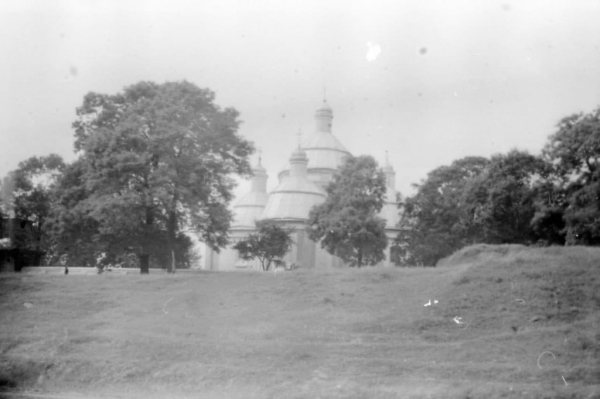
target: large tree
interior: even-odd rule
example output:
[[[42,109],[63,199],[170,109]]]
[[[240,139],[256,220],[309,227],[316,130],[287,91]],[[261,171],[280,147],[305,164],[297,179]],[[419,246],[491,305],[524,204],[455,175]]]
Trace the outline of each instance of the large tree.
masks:
[[[43,157],[34,156],[20,162],[17,168],[5,177],[3,187],[6,212],[12,215],[26,227],[17,230],[18,234],[14,238],[16,247],[22,250],[33,251],[37,256],[36,264],[40,262],[39,256],[50,249],[49,236],[46,223],[50,215],[52,201],[51,192],[57,180],[65,168],[65,163],[59,155],[51,154]]]
[[[291,235],[292,231],[269,221],[256,221],[257,231],[249,235],[244,239],[237,242],[233,248],[239,251],[241,258],[245,260],[259,259],[263,271],[269,271],[272,263],[284,257],[290,249],[293,242]]]
[[[576,114],[563,118],[558,124],[556,132],[550,136],[548,142],[543,151],[543,155],[554,167],[555,174],[553,180],[547,184],[546,192],[550,194],[547,198],[540,198],[540,206],[536,215],[536,222],[552,220],[550,226],[561,227],[557,216],[562,212],[563,232],[567,244],[600,245],[600,108],[588,114]],[[548,223],[541,225],[548,227]]]
[[[528,244],[537,241],[538,236],[532,227],[531,222],[535,213],[536,183],[547,176],[550,168],[541,158],[522,151],[513,150],[506,154],[500,154],[492,156],[489,163],[483,172],[476,176],[467,184],[464,196],[464,202],[465,212],[459,213],[467,217],[470,222],[477,226],[478,242],[493,244],[510,243]]]
[[[385,220],[377,216],[384,204],[386,188],[385,176],[373,158],[369,156],[352,157],[348,156],[340,167],[338,172],[326,188],[328,196],[325,202],[314,207],[310,212],[307,224],[308,237],[312,240],[321,243],[321,247],[326,249],[329,253],[337,256],[352,266],[374,265],[385,259],[385,249],[387,245],[387,238],[385,232]]]
[[[127,87],[120,93],[112,95],[90,93],[85,96],[82,106],[77,109],[78,118],[74,124],[76,140],[75,149],[81,154],[82,170],[81,179],[88,194],[81,206],[89,217],[97,222],[99,234],[110,237],[125,237],[126,246],[135,250],[139,257],[141,272],[148,273],[150,255],[157,245],[166,247],[169,254],[174,254],[178,234],[187,229],[194,231],[209,247],[218,250],[227,244],[227,233],[231,218],[228,208],[234,185],[233,174],[248,176],[251,172],[248,157],[253,151],[253,145],[238,135],[239,113],[233,108],[222,109],[214,103],[215,96],[213,92],[184,81],[160,84],[143,82]],[[167,269],[172,270],[170,261]]]
[[[400,231],[396,239],[396,249],[403,265],[421,265],[434,266],[438,260],[450,254],[463,246],[477,241],[481,234],[479,227],[468,215],[465,205],[465,190],[475,177],[479,176],[489,164],[489,160],[482,157],[467,157],[454,161],[451,165],[439,167],[429,173],[424,181],[413,186],[417,189],[416,194],[403,200],[400,204],[401,216]]]

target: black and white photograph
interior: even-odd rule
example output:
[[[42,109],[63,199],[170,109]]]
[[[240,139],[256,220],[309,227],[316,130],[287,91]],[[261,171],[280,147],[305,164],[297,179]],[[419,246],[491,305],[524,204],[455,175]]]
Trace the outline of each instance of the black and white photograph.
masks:
[[[213,399],[422,399],[600,399],[600,1],[596,0],[6,0],[0,2],[0,399]]]

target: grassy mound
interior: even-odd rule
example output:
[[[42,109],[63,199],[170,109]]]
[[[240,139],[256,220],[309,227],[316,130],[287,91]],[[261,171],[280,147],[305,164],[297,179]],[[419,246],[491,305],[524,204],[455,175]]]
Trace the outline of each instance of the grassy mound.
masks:
[[[455,281],[440,295],[439,306],[432,307],[429,317],[416,321],[415,328],[424,339],[434,342],[457,342],[477,346],[486,351],[486,355],[498,359],[507,359],[510,353],[531,356],[532,363],[548,377],[548,381],[558,382],[562,379],[564,384],[576,384],[596,386],[600,383],[600,249],[587,247],[564,247],[532,248],[516,245],[491,246],[487,245],[476,245],[461,250],[440,262],[442,268],[469,265],[458,274]],[[536,357],[545,352],[551,352],[543,355],[538,366]],[[452,320],[455,328],[448,328],[448,320]],[[506,375],[507,382],[512,376]]]
[[[498,261],[499,259],[503,259],[509,261],[517,254],[529,250],[526,246],[515,244],[495,245],[481,244],[477,244],[462,249],[458,251],[446,258],[442,259],[437,263],[437,267],[441,267],[472,264],[488,261]]]

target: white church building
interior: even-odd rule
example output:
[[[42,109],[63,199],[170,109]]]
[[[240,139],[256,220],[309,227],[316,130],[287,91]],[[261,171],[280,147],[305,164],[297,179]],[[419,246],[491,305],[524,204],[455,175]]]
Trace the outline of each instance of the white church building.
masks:
[[[326,197],[325,187],[331,180],[346,156],[351,154],[332,132],[333,111],[324,100],[323,106],[315,112],[316,130],[306,137],[297,149],[291,154],[288,165],[281,170],[278,175],[279,184],[273,191],[267,192],[267,172],[262,166],[260,160],[253,168],[250,191],[235,201],[233,206],[234,218],[230,232],[231,245],[218,252],[206,248],[203,260],[203,268],[209,270],[262,270],[258,260],[246,261],[240,259],[238,251],[232,248],[235,243],[255,231],[255,221],[268,220],[294,229],[292,250],[282,259],[288,264],[294,264],[302,268],[328,268],[343,267],[344,263],[341,259],[326,252],[320,245],[309,239],[304,226],[312,207],[325,201]],[[386,176],[387,187],[385,204],[379,216],[386,220],[386,233],[390,243],[386,251],[386,259],[380,264],[387,267],[392,266],[390,245],[398,232],[397,227],[399,220],[396,198],[395,173],[387,160],[383,170]]]

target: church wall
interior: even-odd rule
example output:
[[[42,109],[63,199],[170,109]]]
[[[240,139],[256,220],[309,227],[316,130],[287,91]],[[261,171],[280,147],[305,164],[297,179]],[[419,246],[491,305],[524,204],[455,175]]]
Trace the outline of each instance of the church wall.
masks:
[[[292,236],[294,242],[291,249],[283,259],[288,265],[295,264],[302,268],[328,269],[348,267],[339,257],[331,255],[317,243],[309,239],[303,224],[296,222],[282,223],[283,227],[290,227],[294,229]],[[232,271],[259,271],[263,269],[258,259],[247,261],[240,259],[238,251],[232,248],[234,244],[252,232],[249,230],[232,232],[231,239],[232,243],[218,253],[207,248],[205,256],[205,269],[209,270]],[[385,231],[388,238],[388,246],[385,251],[386,259],[375,266],[380,267],[394,267],[391,257],[391,248],[394,240],[397,234],[397,230],[393,229],[389,229]]]
[[[233,243],[227,247],[222,249],[219,253],[208,248],[206,250],[204,269],[208,270],[223,271],[250,271],[263,270],[259,260],[257,259],[246,261],[240,258],[237,250],[233,249]]]
[[[239,257],[239,252],[233,248],[236,243],[254,231],[245,229],[231,231],[230,239],[231,243],[226,247],[221,249],[219,253],[207,247],[205,248],[204,265],[204,269],[208,270],[229,271],[243,271],[262,270],[262,267],[258,259],[247,261],[244,260]]]
[[[204,267],[203,268],[207,270],[218,270],[218,268],[219,254],[215,251],[207,247],[205,249],[204,263]]]
[[[394,241],[397,235],[397,230],[386,229],[386,235],[388,239],[388,245],[386,249],[385,250],[385,259],[381,262],[380,262],[375,266],[380,267],[393,267],[395,266],[392,260],[391,254]]]
[[[230,247],[226,247],[228,248],[223,249],[219,255],[219,270],[235,270],[235,264],[238,259],[237,251]]]
[[[334,257],[328,253],[325,249],[321,248],[320,243],[316,243],[316,257],[315,268],[320,269],[329,269],[334,266],[333,259]]]
[[[296,244],[297,248],[298,248],[297,265],[304,268],[313,268],[315,263],[315,251],[316,243],[309,239],[306,231],[304,230],[298,232]]]
[[[294,243],[289,251],[283,259],[288,265],[294,264],[302,268],[329,269],[348,267],[341,258],[330,254],[318,244],[309,239],[305,230],[297,231],[293,234]],[[209,270],[230,271],[261,271],[262,267],[259,260],[255,259],[250,261],[245,261],[239,258],[238,251],[232,248],[233,244],[223,249],[218,253],[207,248],[205,258],[205,269]],[[385,251],[386,259],[375,266],[379,267],[394,267],[391,257],[391,248],[396,232],[387,233],[389,244]]]

